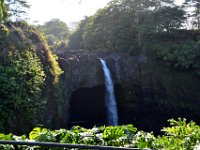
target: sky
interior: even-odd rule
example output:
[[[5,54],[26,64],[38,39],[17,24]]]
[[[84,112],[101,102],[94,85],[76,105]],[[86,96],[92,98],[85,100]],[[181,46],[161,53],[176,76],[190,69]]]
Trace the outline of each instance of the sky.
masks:
[[[74,24],[82,19],[86,16],[89,16],[94,14],[98,9],[108,5],[106,4],[112,0],[27,0],[27,1],[31,6],[29,12],[28,10],[29,18],[29,22],[34,23],[34,21],[38,21],[39,24],[42,24],[54,18],[57,18],[65,22],[66,22],[69,27],[73,27]],[[182,0],[177,0],[175,1],[179,4],[184,1]]]
[[[104,7],[110,0],[27,0],[27,1],[31,6],[29,12],[28,10],[29,16],[29,20],[32,24],[34,21],[38,21],[41,24],[50,20],[54,18],[58,18],[63,21],[67,23],[69,26],[73,25],[74,22],[77,22],[84,18],[85,16],[89,16],[94,14],[98,9]]]

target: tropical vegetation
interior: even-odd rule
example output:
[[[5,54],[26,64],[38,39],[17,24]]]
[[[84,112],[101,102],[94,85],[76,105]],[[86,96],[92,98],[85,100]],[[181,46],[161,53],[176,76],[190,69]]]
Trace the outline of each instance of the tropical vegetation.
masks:
[[[177,5],[175,0],[113,0],[105,7],[97,11],[94,15],[87,17],[79,23],[77,29],[73,32],[69,38],[69,42],[68,47],[71,49],[86,49],[92,51],[111,51],[127,53],[131,55],[145,55],[149,59],[160,60],[169,66],[179,69],[188,70],[199,76],[200,63],[199,40],[199,1],[186,0],[182,5]]]
[[[37,28],[43,33],[47,40],[49,46],[51,46],[54,51],[57,52],[60,50],[60,51],[64,51],[65,48],[68,43],[68,38],[70,34],[70,32],[68,26],[62,21],[58,19],[53,19],[43,24],[45,25],[39,25],[35,27]]]
[[[41,115],[39,118],[38,114],[44,112],[46,105],[48,105],[50,97],[53,98],[61,99],[61,96],[59,94],[59,77],[62,72],[58,64],[56,56],[52,53],[43,38],[34,28],[30,27],[25,23],[21,22],[22,23],[6,23],[0,25],[0,91],[0,130],[6,132],[11,131],[23,132],[27,131],[42,120]],[[52,90],[57,92],[50,95],[48,92]],[[36,46],[41,43],[40,47]],[[29,124],[27,125],[27,121]]]
[[[137,131],[137,128],[132,125],[108,126],[94,127],[91,129],[87,129],[79,126],[75,126],[68,130],[64,129],[54,130],[50,130],[45,128],[37,127],[32,130],[28,135],[17,136],[12,134],[0,134],[0,140],[24,141],[37,142],[52,142],[61,143],[80,144],[93,145],[112,146],[116,147],[137,148],[150,148],[156,150],[192,150],[198,146],[200,138],[200,126],[196,124],[192,121],[188,122],[184,119],[179,118],[178,120],[171,119],[169,120],[170,126],[162,128],[163,135],[159,136],[154,136],[153,132],[149,133],[142,131]],[[28,147],[30,146],[18,146],[19,149],[33,149],[31,150],[38,149],[51,150],[55,149],[59,149],[59,148],[36,146]],[[1,150],[11,150],[15,148],[10,145],[0,145]],[[60,148],[61,149],[65,148]]]
[[[160,62],[178,71],[186,71],[195,76],[199,79],[200,73],[200,6],[199,0],[186,0],[182,6],[176,5],[174,0],[113,0],[105,7],[97,11],[94,15],[87,17],[80,22],[75,30],[71,33],[65,23],[57,19],[54,19],[42,25],[36,26],[31,26],[24,22],[26,10],[29,6],[25,0],[0,0],[0,131],[3,132],[0,136],[0,140],[29,141],[54,142],[78,144],[99,145],[126,147],[145,148],[169,150],[193,150],[196,146],[200,144],[200,126],[193,121],[187,122],[185,119],[169,120],[170,126],[162,129],[163,135],[157,136],[152,133],[137,130],[133,125],[111,126],[95,127],[91,129],[87,129],[77,126],[69,130],[64,129],[56,130],[51,130],[46,128],[36,127],[28,135],[18,136],[11,134],[4,134],[12,131],[16,133],[27,133],[34,126],[41,123],[50,128],[56,128],[60,120],[61,108],[63,105],[63,100],[60,81],[60,75],[63,73],[57,61],[58,57],[52,53],[51,48],[56,52],[62,50],[73,49],[77,50],[82,49],[92,51],[110,51],[127,53],[132,56],[143,55],[148,58],[149,61]],[[19,149],[52,149],[54,148],[20,146]],[[15,149],[15,147],[8,145],[0,145],[0,149]],[[193,7],[192,12],[187,10],[188,7]],[[195,95],[199,94],[194,89]],[[192,20],[188,26],[188,20]],[[39,33],[43,31],[44,36]],[[41,29],[39,32],[35,29]],[[50,113],[46,110],[51,110]]]

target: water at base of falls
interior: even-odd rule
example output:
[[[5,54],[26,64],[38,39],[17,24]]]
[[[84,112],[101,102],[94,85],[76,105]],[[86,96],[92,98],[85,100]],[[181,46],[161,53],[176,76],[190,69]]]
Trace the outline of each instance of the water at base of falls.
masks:
[[[118,124],[118,119],[117,106],[114,92],[114,88],[111,76],[111,74],[107,66],[105,61],[102,59],[100,59],[102,66],[105,78],[106,94],[105,100],[106,104],[107,114],[108,121],[108,125],[117,126]]]

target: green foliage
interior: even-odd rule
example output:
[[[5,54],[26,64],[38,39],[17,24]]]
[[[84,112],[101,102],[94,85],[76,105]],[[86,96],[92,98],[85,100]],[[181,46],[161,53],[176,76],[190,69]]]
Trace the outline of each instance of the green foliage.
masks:
[[[106,127],[103,133],[103,140],[105,141],[105,145],[112,146],[125,146],[125,144],[130,143],[132,138],[130,137],[134,135],[137,130],[136,128],[131,125],[126,125],[128,126],[120,126],[112,127],[114,126]]]
[[[49,141],[53,142],[56,142],[56,136],[60,133],[56,131],[51,131],[45,128],[37,128],[39,127],[35,128],[34,127],[33,131],[30,132],[29,136],[30,140],[40,141],[47,142],[51,142]]]
[[[164,6],[155,13],[156,26],[156,30],[159,31],[171,31],[177,29],[178,29],[183,26],[183,24],[186,18],[185,15],[185,11],[183,11],[181,7],[178,6],[174,7]]]
[[[63,72],[60,67],[57,61],[58,57],[52,52],[45,39],[44,36],[42,36],[40,32],[36,32],[36,29],[34,28],[27,27],[23,27],[23,31],[24,35],[28,41],[27,45],[29,45],[34,48],[42,64],[44,73],[45,73],[46,78],[42,88],[42,98],[44,98],[46,102],[45,106],[45,110],[43,112],[42,116],[43,118],[42,123],[44,123],[50,128],[55,128],[59,126],[59,122],[61,119],[62,113],[62,109],[66,110],[66,105],[64,105],[66,101],[64,101],[61,88],[61,83],[60,85],[59,78],[60,76]],[[52,111],[52,106],[54,106],[54,108]],[[51,111],[48,110],[51,109]]]
[[[80,25],[84,26],[78,27],[76,31],[72,35],[69,42],[72,47],[79,48],[83,48],[91,50],[99,50],[116,51],[125,52],[134,55],[141,54],[143,45],[145,41],[144,37],[145,37],[147,33],[153,33],[157,32],[170,31],[174,29],[178,29],[182,26],[185,19],[185,13],[180,6],[175,6],[172,0],[168,1],[162,0],[163,1],[154,0],[156,1],[146,0],[113,0],[105,7],[97,11],[94,15],[87,18],[81,21]]]
[[[47,22],[43,25],[38,25],[37,28],[46,36],[48,44],[54,48],[58,43],[64,43],[66,45],[68,42],[68,38],[70,33],[69,30],[68,26],[64,22],[59,20],[60,19],[53,19]]]
[[[0,136],[0,140],[13,141],[24,141],[28,138],[24,135],[20,136],[18,136],[11,134],[12,133],[5,135],[7,134],[2,134],[1,132]],[[0,149],[5,150],[13,150],[16,148],[14,146],[8,145],[0,145]],[[29,148],[27,146],[23,146],[25,148]]]
[[[179,118],[178,120],[174,120],[174,119],[169,120],[171,127],[163,128],[162,132],[163,130],[165,132],[165,136],[159,136],[156,142],[156,148],[159,149],[167,148],[167,150],[175,150],[179,149],[182,150],[186,149],[189,150],[193,150],[195,146],[196,145],[198,144],[200,137],[200,126],[196,125],[195,122],[192,121],[188,123],[187,124],[186,119],[183,119]]]
[[[37,53],[37,55],[39,55],[41,62],[45,63],[43,64],[44,70],[46,75],[51,76],[49,75],[53,76],[53,83],[57,83],[59,77],[63,72],[59,66],[58,62],[57,61],[58,58],[56,54],[53,53],[50,49],[50,48],[47,43],[45,37],[40,34],[40,33],[35,31],[35,29],[31,29],[33,30],[28,30],[28,36],[33,43],[32,43],[34,46],[42,43],[42,46],[38,48],[40,48],[41,49],[36,49]],[[43,60],[44,59],[46,60]]]
[[[62,72],[58,64],[57,60],[57,56],[52,53],[46,43],[42,36],[33,29],[23,22],[19,22],[14,24],[9,23],[0,25],[0,113],[0,131],[20,133],[29,131],[32,127],[39,123],[43,123],[43,119],[45,110],[43,109],[49,109],[47,104],[51,103],[55,107],[55,111],[61,112],[57,109],[58,105],[62,106],[61,101],[62,97],[59,85],[59,77]],[[57,114],[50,114],[56,118],[60,116]],[[56,99],[56,103],[51,102]]]
[[[178,120],[170,119],[170,127],[166,127],[162,129],[164,135],[156,137],[152,133],[148,133],[141,131],[136,132],[137,129],[131,125],[114,126],[109,126],[107,127],[103,126],[99,128],[95,127],[91,129],[86,129],[79,126],[75,126],[70,130],[63,129],[57,130],[51,130],[44,128],[37,127],[32,130],[29,134],[29,139],[25,135],[21,136],[16,136],[12,134],[4,135],[6,134],[0,134],[0,140],[11,140],[26,141],[30,140],[32,141],[47,142],[70,143],[75,144],[98,145],[102,145],[120,147],[148,148],[158,150],[193,150],[195,146],[197,146],[199,142],[200,136],[200,126],[197,125],[192,121],[187,124],[186,119],[179,118]],[[12,149],[12,146],[0,145],[0,148],[5,149]],[[32,149],[53,149],[55,148],[39,147],[32,147]],[[24,146],[20,146],[20,149],[26,148]]]
[[[0,66],[0,110],[1,114],[0,115],[1,118],[0,125],[1,130],[7,130],[10,128],[16,128],[20,129],[20,127],[25,128],[24,122],[29,122],[34,124],[34,121],[39,120],[38,114],[44,106],[44,102],[41,98],[41,88],[44,81],[45,77],[41,64],[38,58],[34,52],[28,51],[22,52],[16,51],[14,52],[10,52],[8,56],[10,63],[5,66]]]
[[[68,47],[70,49],[83,49],[84,47],[83,39],[84,29],[89,18],[87,16],[84,20],[80,21],[80,24],[79,22],[78,26],[74,32],[71,32],[73,33],[69,36],[69,40]]]
[[[1,24],[0,27],[0,34],[3,35],[8,35],[10,31],[9,30],[4,24]],[[3,40],[4,36],[1,36],[0,39]]]
[[[156,60],[160,60],[169,66],[171,66],[179,70],[184,70],[193,71],[196,75],[200,76],[200,70],[199,35],[198,31],[183,30],[185,23],[189,16],[186,16],[186,12],[181,6],[177,6],[174,2],[174,0],[134,0],[113,0],[105,7],[99,10],[92,16],[86,18],[80,22],[80,25],[70,38],[69,43],[69,48],[81,49],[84,48],[89,50],[112,51],[124,52],[133,55],[145,54],[149,59],[155,58]],[[190,1],[192,0],[185,0],[195,7],[196,19],[199,23],[199,0]],[[190,37],[181,37],[181,35],[191,33]]]
[[[138,148],[153,148],[155,146],[155,142],[156,138],[154,137],[153,133],[147,133],[143,131],[140,131],[134,136],[133,141],[133,145],[137,147]]]
[[[53,84],[58,84],[59,80],[59,77],[63,72],[59,66],[58,62],[57,61],[58,57],[50,51],[47,51],[47,56],[49,63],[50,61],[51,68],[49,70],[51,74],[52,76],[53,74],[54,79],[53,80]]]
[[[152,43],[153,51],[152,50],[152,55],[157,58],[160,59],[168,65],[178,69],[193,70],[195,74],[199,76],[200,72],[200,68],[199,63],[200,63],[199,47],[199,41],[188,40],[184,42],[167,42],[161,39],[157,41]],[[174,37],[171,37],[172,40]],[[175,37],[175,39],[177,35],[175,35]]]

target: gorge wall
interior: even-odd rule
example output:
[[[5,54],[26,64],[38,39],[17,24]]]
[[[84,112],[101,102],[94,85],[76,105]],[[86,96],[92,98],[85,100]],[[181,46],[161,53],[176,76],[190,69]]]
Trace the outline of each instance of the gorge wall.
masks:
[[[103,58],[106,62],[111,72],[115,87],[115,92],[117,101],[119,117],[119,124],[133,124],[141,130],[158,132],[160,128],[166,125],[168,119],[173,118],[184,117],[190,120],[191,119],[197,122],[200,118],[200,112],[198,111],[200,107],[200,95],[198,92],[200,89],[199,79],[198,79],[190,73],[182,71],[178,72],[169,68],[165,67],[157,62],[150,61],[144,56],[136,56],[132,57],[125,54],[108,52],[99,52],[75,51],[71,50],[61,54],[59,54],[59,63],[64,72],[62,76],[62,89],[66,100],[62,107],[66,115],[64,119],[69,127],[73,125],[80,125],[86,127],[92,127],[106,124],[106,115],[104,98],[105,94],[104,77],[102,68],[98,58]]]

